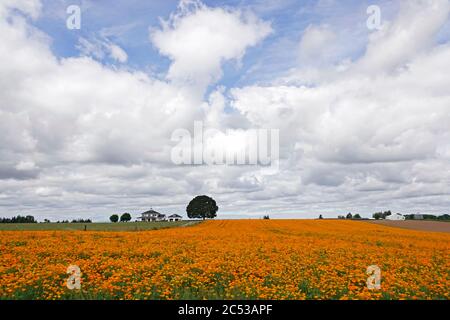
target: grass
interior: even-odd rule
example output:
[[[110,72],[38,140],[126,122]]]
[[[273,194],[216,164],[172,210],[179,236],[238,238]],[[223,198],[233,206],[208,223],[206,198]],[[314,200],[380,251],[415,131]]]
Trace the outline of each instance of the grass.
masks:
[[[0,224],[0,231],[82,231],[86,229],[88,231],[138,231],[153,230],[192,225],[201,222],[199,221],[180,221],[176,222],[143,222],[111,223],[24,223]]]

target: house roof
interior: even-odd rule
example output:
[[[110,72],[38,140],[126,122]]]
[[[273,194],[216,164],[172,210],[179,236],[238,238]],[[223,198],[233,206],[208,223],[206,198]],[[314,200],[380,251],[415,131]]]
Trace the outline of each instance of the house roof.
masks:
[[[181,218],[183,217],[177,214],[173,214],[167,217],[172,218],[170,217],[174,218],[172,217],[177,217]]]
[[[158,212],[152,209],[151,209],[147,211],[142,213],[142,215],[147,214],[151,214],[155,215],[155,214],[159,216],[165,216],[165,215]]]

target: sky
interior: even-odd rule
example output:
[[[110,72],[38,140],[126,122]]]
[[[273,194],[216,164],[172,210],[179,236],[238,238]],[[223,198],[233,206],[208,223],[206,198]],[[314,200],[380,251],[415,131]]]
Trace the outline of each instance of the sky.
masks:
[[[450,2],[445,0],[378,1],[295,0],[167,1],[107,0],[1,0],[0,8],[0,216],[32,215],[39,219],[57,220],[79,218],[107,221],[111,214],[130,212],[134,218],[151,208],[167,214],[177,213],[185,216],[185,207],[194,196],[204,194],[214,197],[219,207],[218,218],[259,218],[268,214],[273,218],[302,218],[333,217],[350,212],[369,218],[374,212],[390,209],[394,212],[444,214],[450,211]],[[195,135],[195,122],[214,132],[205,140],[204,151],[213,154],[239,147],[253,130],[277,130],[279,137],[278,152],[272,163],[277,166],[218,164],[181,165],[173,161],[173,151],[179,144],[172,136],[181,129]],[[73,14],[66,9],[74,4],[80,9],[80,28],[67,28],[67,21]],[[379,9],[379,25],[368,24],[373,17],[370,5]]]

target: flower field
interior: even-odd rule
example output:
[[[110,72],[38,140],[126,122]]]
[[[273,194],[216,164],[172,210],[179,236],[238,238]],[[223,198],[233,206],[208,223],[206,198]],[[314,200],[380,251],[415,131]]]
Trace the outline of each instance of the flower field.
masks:
[[[130,232],[58,231],[0,231],[0,299],[375,299],[450,299],[450,234],[404,230],[362,222],[323,220],[240,220],[236,221],[209,221],[193,226],[151,231]],[[69,276],[66,272],[69,265],[77,265],[81,270],[81,290],[69,290],[66,285]],[[369,290],[366,283],[368,276],[366,269],[375,264],[381,269],[381,289]]]

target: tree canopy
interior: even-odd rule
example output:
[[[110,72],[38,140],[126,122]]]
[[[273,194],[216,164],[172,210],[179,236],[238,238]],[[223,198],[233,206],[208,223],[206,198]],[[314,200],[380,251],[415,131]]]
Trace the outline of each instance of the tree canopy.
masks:
[[[381,212],[377,212],[373,214],[373,218],[375,218],[376,220],[383,219],[387,219],[385,218],[393,213],[389,210],[387,211]]]
[[[119,221],[119,216],[116,214],[110,216],[110,221],[113,223],[115,223]]]
[[[127,222],[131,220],[131,215],[129,213],[126,213],[122,214],[120,218],[120,222]]]
[[[198,196],[191,200],[186,209],[189,218],[201,218],[202,220],[215,218],[218,210],[219,209],[214,199],[205,195],[201,195],[203,196]]]
[[[30,215],[24,216],[22,216],[18,215],[17,217],[7,218],[0,218],[0,223],[35,223],[37,222],[34,217]]]

